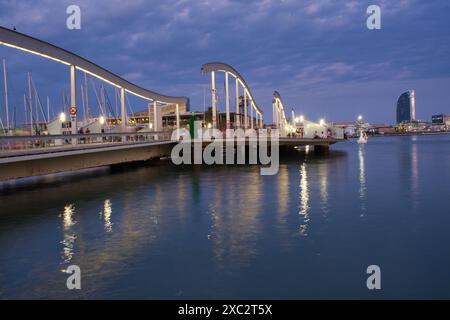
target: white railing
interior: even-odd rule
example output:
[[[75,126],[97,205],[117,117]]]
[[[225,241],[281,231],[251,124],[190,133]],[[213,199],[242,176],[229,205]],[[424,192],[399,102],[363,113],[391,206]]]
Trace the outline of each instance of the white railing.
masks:
[[[171,134],[168,130],[163,132],[136,132],[130,133],[126,132],[122,133],[106,133],[90,134],[48,135],[26,136],[0,136],[0,155],[9,151],[32,150],[46,149],[53,150],[61,148],[67,149],[73,148],[92,147],[109,145],[142,143],[155,142],[170,141]]]

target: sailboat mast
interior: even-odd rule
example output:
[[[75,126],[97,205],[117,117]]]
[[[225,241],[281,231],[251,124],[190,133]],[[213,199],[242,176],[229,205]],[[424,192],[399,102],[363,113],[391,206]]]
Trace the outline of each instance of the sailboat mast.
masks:
[[[50,122],[50,100],[48,95],[47,98],[47,121]]]
[[[84,73],[84,89],[86,109],[86,118],[90,118],[89,102],[88,95],[88,90],[87,75],[88,74]]]
[[[1,118],[0,116],[0,123],[2,134],[4,130],[5,132],[5,130],[2,119]]]
[[[116,86],[114,89],[115,101],[115,113],[114,117],[116,120],[117,122],[118,116],[118,94]]]
[[[3,59],[3,66],[4,84],[5,101],[6,115],[6,120],[7,130],[10,128],[9,115],[8,95],[7,77],[6,72],[6,59]]]
[[[81,91],[82,103],[83,111],[84,121],[85,125],[87,123],[86,118],[86,110],[85,103],[84,84],[81,84]]]
[[[28,119],[27,104],[26,96],[25,92],[23,96],[24,100],[23,98],[24,106],[25,122],[24,128],[25,127],[28,121]]]
[[[33,106],[32,101],[31,82],[31,76],[30,72],[27,73],[28,77],[28,100],[30,116],[30,134],[33,135]]]
[[[107,117],[106,112],[107,114],[106,108],[106,104],[105,89],[102,83],[100,89],[101,94],[101,98],[103,111],[103,114],[105,118]]]

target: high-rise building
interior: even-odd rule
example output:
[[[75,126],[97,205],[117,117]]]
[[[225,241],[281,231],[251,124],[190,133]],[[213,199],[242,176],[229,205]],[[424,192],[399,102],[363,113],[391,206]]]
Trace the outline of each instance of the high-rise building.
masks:
[[[435,126],[445,126],[448,128],[450,128],[450,115],[447,115],[442,114],[438,115],[433,115],[432,118],[432,125]]]
[[[410,123],[416,120],[415,111],[415,93],[414,89],[409,91],[405,92],[398,98],[397,107],[397,123]]]

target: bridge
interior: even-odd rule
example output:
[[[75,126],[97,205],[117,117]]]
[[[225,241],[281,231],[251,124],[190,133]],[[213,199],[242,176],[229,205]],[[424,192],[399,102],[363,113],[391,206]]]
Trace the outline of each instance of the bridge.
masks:
[[[217,129],[217,96],[215,76],[217,72],[221,72],[225,74],[225,91],[226,113],[226,128],[230,130],[230,124],[231,120],[230,115],[229,79],[229,75],[235,78],[235,93],[236,97],[235,102],[236,111],[235,116],[235,127],[240,128],[242,127],[246,129],[250,127],[252,129],[255,127],[263,128],[263,112],[258,106],[250,89],[243,77],[239,72],[230,65],[220,62],[212,62],[203,65],[200,72],[204,75],[209,73],[211,74],[212,120],[212,127]],[[243,92],[244,116],[244,120],[242,124],[239,103],[239,94],[241,87]],[[255,112],[256,124],[253,120],[253,112]],[[250,107],[250,119],[248,116],[248,107]],[[250,102],[250,106],[248,106],[248,102]]]
[[[15,31],[0,26],[0,44],[6,46],[46,58],[65,65],[69,67],[70,83],[70,106],[73,110],[73,114],[71,118],[73,135],[77,133],[77,121],[76,117],[77,105],[76,70],[79,70],[103,81],[119,89],[120,95],[121,124],[124,128],[127,123],[126,116],[126,111],[125,94],[129,93],[146,100],[153,104],[153,108],[156,109],[158,104],[176,104],[176,110],[177,128],[180,124],[179,113],[179,109],[181,105],[185,106],[188,102],[188,97],[173,97],[165,95],[140,87],[78,55],[49,43]],[[160,129],[155,121],[154,127],[156,130]]]
[[[70,108],[74,111],[70,119],[71,131],[64,134],[37,135],[17,136],[0,136],[0,180],[14,179],[98,167],[153,159],[170,156],[172,148],[178,141],[172,139],[172,132],[164,129],[157,121],[157,108],[169,104],[175,105],[176,128],[181,129],[179,108],[188,104],[190,99],[182,96],[176,97],[164,95],[138,86],[88,60],[57,46],[15,31],[0,27],[0,44],[12,48],[23,51],[69,66],[70,92]],[[76,70],[90,75],[120,89],[121,120],[120,127],[125,129],[127,125],[127,116],[125,102],[125,93],[132,94],[148,101],[148,109],[153,108],[154,124],[151,130],[111,132],[78,134],[76,114],[77,106]],[[201,70],[202,75],[211,74],[211,83],[212,129],[217,129],[217,103],[216,74],[223,73],[225,77],[225,100],[226,130],[231,128],[231,118],[229,80],[230,75],[235,81],[235,99],[234,128],[254,129],[258,135],[262,133],[267,134],[271,129],[266,128],[263,121],[263,112],[255,100],[250,88],[242,75],[230,65],[220,62],[212,62],[202,65]],[[324,136],[319,139],[311,134],[313,129],[316,133],[328,130],[325,125],[302,121],[297,126],[292,115],[292,125],[288,123],[281,95],[276,90],[273,95],[273,109],[274,125],[272,129],[278,129],[280,147],[314,146],[317,151],[328,150],[329,146],[342,139],[337,134]],[[242,105],[239,103],[242,91]]]
[[[276,91],[274,91],[273,96],[272,104],[273,114],[273,120],[275,127],[279,129],[282,136],[285,136],[288,130],[288,122],[286,117],[285,110],[281,95]]]

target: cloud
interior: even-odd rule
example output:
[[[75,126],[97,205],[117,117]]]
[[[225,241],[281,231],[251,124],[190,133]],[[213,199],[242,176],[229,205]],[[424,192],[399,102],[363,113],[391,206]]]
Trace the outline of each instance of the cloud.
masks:
[[[384,81],[415,81],[446,78],[450,69],[450,23],[446,16],[450,6],[450,2],[444,0],[425,2],[416,0],[376,1],[382,7],[382,30],[370,32],[366,27],[366,8],[373,1],[291,0],[205,0],[191,1],[181,0],[151,1],[137,0],[124,2],[119,0],[75,1],[25,0],[17,1],[7,0],[0,3],[0,19],[2,26],[15,26],[20,31],[48,41],[79,54],[114,72],[151,89],[167,94],[190,96],[193,109],[203,105],[203,91],[198,89],[209,83],[198,71],[203,63],[218,60],[231,64],[243,74],[251,87],[259,104],[267,114],[271,114],[271,95],[274,89],[283,90],[288,99],[303,101],[305,96],[313,97],[338,85],[354,87],[362,83],[369,88]],[[0,48],[0,54],[8,55],[8,63],[15,66],[10,78],[22,91],[24,74],[30,69],[45,82],[46,76],[60,73],[49,64],[41,64],[32,59],[16,61],[11,49]],[[70,31],[65,28],[66,7],[74,2],[82,8],[82,30]],[[56,88],[51,95],[61,97],[61,81],[48,79],[48,85],[42,82],[42,87]],[[342,108],[355,103],[356,92],[352,95],[348,88],[348,101]],[[445,104],[441,95],[436,104]],[[62,81],[67,81],[66,76],[61,74]]]

